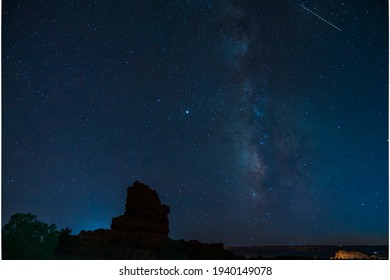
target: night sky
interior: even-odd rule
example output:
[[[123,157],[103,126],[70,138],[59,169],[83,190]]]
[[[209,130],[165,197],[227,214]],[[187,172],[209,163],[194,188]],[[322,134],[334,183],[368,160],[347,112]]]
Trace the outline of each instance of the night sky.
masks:
[[[176,239],[196,239],[203,242],[223,242],[227,245],[360,244],[388,244],[388,2],[383,0],[307,1],[274,0],[105,1],[25,1],[5,0],[2,9],[2,225],[6,224],[12,214],[31,212],[44,222],[72,228],[74,235],[83,229],[109,228],[112,217],[124,214],[127,187],[137,179],[158,191],[161,202],[170,206],[170,237]]]

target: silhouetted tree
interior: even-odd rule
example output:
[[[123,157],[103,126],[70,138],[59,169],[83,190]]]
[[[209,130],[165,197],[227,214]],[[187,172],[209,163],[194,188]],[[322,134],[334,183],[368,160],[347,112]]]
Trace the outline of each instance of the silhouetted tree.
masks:
[[[53,250],[56,246],[58,242],[58,232],[54,224],[50,225],[37,220],[36,216],[30,213],[26,214],[17,213],[17,214],[12,215],[8,223],[2,228],[2,259],[49,259],[53,258]]]

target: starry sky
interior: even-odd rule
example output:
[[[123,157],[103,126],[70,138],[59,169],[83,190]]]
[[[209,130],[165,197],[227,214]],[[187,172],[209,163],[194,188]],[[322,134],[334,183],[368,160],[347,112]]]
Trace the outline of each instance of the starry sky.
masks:
[[[223,242],[228,245],[388,244],[389,206],[388,167],[388,2],[383,0],[337,1],[248,0],[72,1],[31,1],[5,0],[2,7],[2,226],[13,213],[33,213],[42,221],[56,224],[58,228],[72,227],[74,235],[83,229],[109,228],[112,217],[123,214],[127,187],[137,179],[158,191],[161,202],[170,206],[170,237],[176,239],[196,239],[203,242]]]

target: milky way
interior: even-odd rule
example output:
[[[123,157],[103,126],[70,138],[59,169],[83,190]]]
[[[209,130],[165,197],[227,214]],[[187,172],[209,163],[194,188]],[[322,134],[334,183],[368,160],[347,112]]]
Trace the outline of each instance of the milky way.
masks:
[[[278,219],[296,209],[296,205],[290,202],[295,200],[311,210],[310,218],[314,217],[316,211],[308,188],[316,188],[310,178],[313,174],[313,170],[307,171],[301,169],[307,160],[313,164],[315,154],[306,138],[310,137],[309,132],[298,128],[296,124],[300,122],[299,115],[299,110],[305,110],[305,105],[298,107],[297,103],[303,102],[303,97],[295,93],[294,100],[284,97],[285,92],[267,82],[274,77],[269,75],[275,69],[271,58],[283,55],[279,48],[280,42],[272,40],[275,48],[266,47],[271,43],[262,38],[262,33],[271,27],[261,26],[253,16],[247,14],[241,6],[229,2],[218,7],[223,28],[221,42],[226,62],[226,72],[229,79],[226,97],[229,101],[230,111],[233,117],[231,121],[234,128],[228,128],[234,131],[232,141],[235,146],[241,174],[246,180],[240,183],[244,194],[248,196],[247,201],[255,216],[262,220],[273,215]],[[253,60],[262,62],[253,64]],[[295,86],[286,83],[286,87]],[[279,209],[274,207],[279,204]]]

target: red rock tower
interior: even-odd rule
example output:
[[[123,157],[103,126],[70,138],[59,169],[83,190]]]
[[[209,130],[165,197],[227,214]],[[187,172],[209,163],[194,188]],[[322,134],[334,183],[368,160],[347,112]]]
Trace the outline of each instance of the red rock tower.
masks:
[[[112,219],[111,229],[118,232],[126,233],[130,237],[148,244],[154,244],[162,242],[168,238],[169,228],[169,222],[168,218],[169,208],[167,205],[161,204],[160,200],[156,191],[153,190],[148,186],[137,181],[127,189],[127,195],[126,206],[124,215],[119,216]]]

